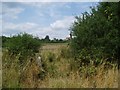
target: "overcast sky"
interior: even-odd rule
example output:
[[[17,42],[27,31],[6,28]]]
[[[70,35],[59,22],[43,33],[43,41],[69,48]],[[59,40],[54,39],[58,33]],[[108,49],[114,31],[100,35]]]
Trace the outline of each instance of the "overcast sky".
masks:
[[[49,35],[51,39],[55,38],[64,39],[69,36],[69,30],[68,30],[74,21],[75,19],[74,17],[79,15],[80,16],[82,12],[88,11],[89,13],[90,9],[89,6],[93,6],[97,5],[97,2],[2,2],[1,4],[0,2],[0,7],[2,4],[2,9],[0,12],[0,16],[3,16],[1,17],[0,18],[0,25],[2,22],[2,35],[8,36],[17,34],[21,32],[25,32],[31,34],[32,34],[41,38],[43,38],[47,35]]]

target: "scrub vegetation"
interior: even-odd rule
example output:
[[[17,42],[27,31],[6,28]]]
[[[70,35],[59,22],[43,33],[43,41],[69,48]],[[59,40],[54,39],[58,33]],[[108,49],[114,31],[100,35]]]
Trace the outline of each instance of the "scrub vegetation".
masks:
[[[26,33],[21,33],[17,35],[10,37],[8,37],[2,36],[2,87],[5,88],[118,88],[118,80],[119,58],[119,51],[120,45],[119,38],[120,40],[119,34],[120,16],[119,18],[120,9],[119,11],[120,5],[120,3],[104,2],[105,3],[101,3],[96,7],[91,7],[91,12],[84,12],[82,17],[80,16],[76,16],[76,20],[70,28],[71,36],[72,37],[68,40],[57,39],[51,40],[50,41],[49,36],[46,36],[45,39],[40,39],[37,37],[35,37]],[[41,68],[36,61],[37,58],[38,60],[38,56],[41,57]]]

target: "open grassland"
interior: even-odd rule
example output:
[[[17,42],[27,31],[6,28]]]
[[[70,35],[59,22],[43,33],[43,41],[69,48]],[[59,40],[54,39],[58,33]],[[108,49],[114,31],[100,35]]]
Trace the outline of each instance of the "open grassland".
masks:
[[[97,67],[93,66],[91,62],[87,67],[84,66],[80,68],[77,67],[74,62],[74,59],[72,58],[67,57],[67,51],[64,51],[68,49],[69,49],[68,45],[63,43],[61,44],[47,44],[43,45],[42,49],[40,49],[41,52],[37,54],[41,55],[43,64],[43,68],[45,71],[45,73],[43,75],[39,76],[37,75],[40,74],[41,70],[37,65],[35,61],[35,57],[34,60],[30,63],[29,63],[25,70],[20,75],[19,71],[20,67],[19,68],[17,57],[11,58],[4,50],[3,55],[3,86],[6,87],[12,87],[35,88],[117,88],[118,86],[118,72],[117,65],[113,65],[113,66],[114,67],[105,69],[105,63],[102,64]]]
[[[63,47],[65,47],[69,44],[67,43],[53,43],[47,44],[48,43],[44,44],[43,44],[42,48],[39,50],[43,52],[45,51],[46,52],[50,51],[54,51],[56,54],[58,51],[59,50]]]

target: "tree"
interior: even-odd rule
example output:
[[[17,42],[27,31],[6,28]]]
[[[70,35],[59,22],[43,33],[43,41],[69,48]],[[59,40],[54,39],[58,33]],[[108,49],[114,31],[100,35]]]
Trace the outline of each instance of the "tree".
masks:
[[[48,35],[46,35],[45,40],[44,38],[45,42],[49,42],[50,40]]]
[[[118,51],[118,50],[120,46],[119,39],[120,39],[118,34],[120,22],[119,17],[118,11],[120,11],[119,9],[119,5],[120,3],[111,3],[106,2],[102,3],[98,3],[100,4],[96,7],[92,7],[91,9],[91,13],[86,13],[88,12],[83,13],[83,17],[78,16],[77,15],[76,20],[71,28],[72,33],[73,31],[73,36],[74,38],[72,40],[71,46],[74,53],[72,54],[76,54],[73,56],[83,59],[83,58],[87,59],[89,56],[89,59],[96,60],[96,58],[100,58],[98,59],[105,58],[103,59],[111,58],[115,58],[111,60],[113,60],[117,61],[118,56],[119,58]]]

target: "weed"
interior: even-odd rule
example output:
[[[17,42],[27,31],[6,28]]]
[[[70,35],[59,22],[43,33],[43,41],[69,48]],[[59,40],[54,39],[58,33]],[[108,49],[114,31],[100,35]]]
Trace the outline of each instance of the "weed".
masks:
[[[49,51],[47,58],[49,61],[50,62],[54,62],[55,58],[55,54],[50,52]]]
[[[64,58],[70,58],[72,54],[71,53],[70,49],[67,47],[62,47],[60,50],[60,56]]]

